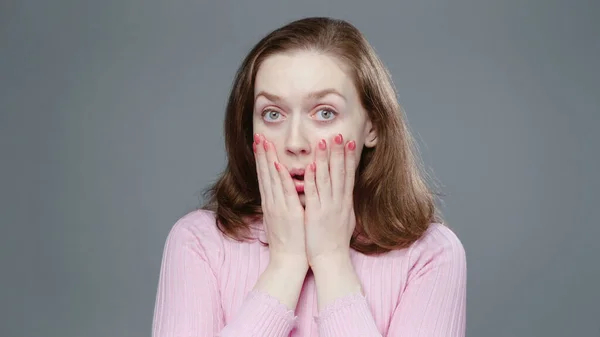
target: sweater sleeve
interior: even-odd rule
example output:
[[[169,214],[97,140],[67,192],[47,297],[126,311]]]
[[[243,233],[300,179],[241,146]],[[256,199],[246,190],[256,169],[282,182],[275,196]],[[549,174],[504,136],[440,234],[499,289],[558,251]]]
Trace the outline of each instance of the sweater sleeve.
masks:
[[[385,337],[465,337],[466,295],[466,254],[460,241],[450,230],[444,227],[432,229],[427,237],[412,248],[409,260],[411,266],[406,287],[390,320],[389,328]],[[337,300],[324,309],[317,319],[320,337],[383,336],[378,330],[366,299],[362,294],[353,294]]]
[[[207,255],[213,248],[208,240],[206,233],[196,233],[194,228],[184,221],[179,221],[170,231],[164,248],[153,319],[152,337],[208,337],[218,336],[227,337],[250,336],[279,337],[288,336],[295,322],[293,313],[275,299],[260,293],[250,292],[245,298],[239,311],[232,321],[225,324],[217,275],[211,266]]]
[[[338,299],[323,309],[316,321],[318,325],[319,335],[321,337],[381,337],[382,335],[378,330],[376,324],[365,297],[361,294],[356,293]]]
[[[464,337],[466,326],[466,254],[463,246],[455,234],[449,229],[440,225],[431,231],[429,237],[412,252],[414,262],[409,273],[407,284],[390,323],[388,336],[425,337]]]

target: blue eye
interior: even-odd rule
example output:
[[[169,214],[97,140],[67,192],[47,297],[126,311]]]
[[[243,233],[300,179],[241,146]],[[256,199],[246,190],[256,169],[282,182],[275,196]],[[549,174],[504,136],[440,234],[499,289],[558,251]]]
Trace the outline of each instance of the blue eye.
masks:
[[[317,111],[317,116],[319,116],[323,119],[317,119],[323,121],[328,121],[332,120],[336,117],[337,113],[334,111],[330,109],[321,109]]]
[[[271,110],[265,110],[262,115],[265,120],[269,122],[276,121],[279,116],[280,118],[281,113],[279,111]]]

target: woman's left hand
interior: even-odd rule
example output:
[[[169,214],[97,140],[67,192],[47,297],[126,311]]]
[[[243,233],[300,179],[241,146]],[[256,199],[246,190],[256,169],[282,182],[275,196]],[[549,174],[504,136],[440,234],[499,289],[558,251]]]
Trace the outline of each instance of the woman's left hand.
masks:
[[[306,248],[309,265],[314,269],[315,265],[322,262],[343,259],[349,259],[349,245],[356,223],[353,202],[353,194],[356,165],[356,143],[352,141],[345,143],[342,135],[338,133],[329,144],[323,138],[316,147],[316,161],[307,168],[304,176],[305,188],[305,218]]]

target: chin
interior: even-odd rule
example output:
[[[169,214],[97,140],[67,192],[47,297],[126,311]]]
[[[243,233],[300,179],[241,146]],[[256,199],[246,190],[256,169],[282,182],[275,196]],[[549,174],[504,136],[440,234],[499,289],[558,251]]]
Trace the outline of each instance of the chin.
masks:
[[[304,193],[300,193],[298,194],[299,196],[300,202],[303,207],[305,207],[305,197]]]

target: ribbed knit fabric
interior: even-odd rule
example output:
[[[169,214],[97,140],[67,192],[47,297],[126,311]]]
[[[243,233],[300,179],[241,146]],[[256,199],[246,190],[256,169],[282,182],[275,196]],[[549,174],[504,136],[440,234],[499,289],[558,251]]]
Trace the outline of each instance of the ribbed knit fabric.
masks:
[[[269,261],[269,249],[258,241],[238,242],[225,237],[216,227],[214,213],[199,209],[184,216],[172,227],[165,244],[155,306],[152,331],[154,337],[207,337],[211,336],[234,337],[249,336],[272,337],[295,336],[346,337],[395,336],[410,337],[465,336],[466,290],[466,260],[464,248],[455,234],[442,224],[433,223],[423,237],[408,248],[377,256],[366,256],[351,249],[351,260],[362,284],[364,295],[352,294],[338,299],[318,312],[315,279],[310,270],[306,277],[294,312],[266,293],[251,291]],[[254,232],[261,241],[267,241],[264,233],[260,228]]]

